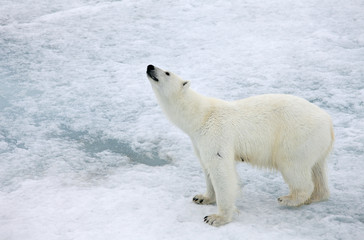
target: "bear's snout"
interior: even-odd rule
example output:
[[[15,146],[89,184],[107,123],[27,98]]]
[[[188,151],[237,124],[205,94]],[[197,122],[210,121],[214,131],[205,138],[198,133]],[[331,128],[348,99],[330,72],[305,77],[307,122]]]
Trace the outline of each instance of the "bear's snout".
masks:
[[[147,72],[151,71],[155,69],[153,65],[148,65],[147,70]]]
[[[152,65],[148,65],[147,68],[147,75],[152,79],[157,82],[159,81],[157,77],[156,76],[155,71],[155,67]]]

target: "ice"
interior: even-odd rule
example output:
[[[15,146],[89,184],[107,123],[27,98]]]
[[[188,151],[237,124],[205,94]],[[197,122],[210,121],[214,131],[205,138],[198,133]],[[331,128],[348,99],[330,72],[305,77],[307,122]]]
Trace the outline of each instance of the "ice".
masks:
[[[195,1],[159,1],[141,0],[106,1],[102,0],[30,1],[2,0],[0,6],[0,239],[194,239],[361,239],[364,234],[364,49],[364,3],[358,0],[308,1],[213,0],[206,3]],[[157,104],[144,72],[149,63],[171,71],[192,82],[192,88],[206,95],[232,100],[265,93],[287,93],[303,97],[323,108],[331,114],[335,125],[336,143],[329,161],[329,175],[331,194],[329,201],[292,209],[278,206],[276,199],[289,191],[279,173],[256,169],[243,163],[237,166],[242,191],[237,202],[239,212],[230,224],[216,229],[203,223],[203,217],[216,211],[216,206],[198,206],[192,203],[192,197],[204,191],[204,176],[187,137],[178,129],[170,124]]]

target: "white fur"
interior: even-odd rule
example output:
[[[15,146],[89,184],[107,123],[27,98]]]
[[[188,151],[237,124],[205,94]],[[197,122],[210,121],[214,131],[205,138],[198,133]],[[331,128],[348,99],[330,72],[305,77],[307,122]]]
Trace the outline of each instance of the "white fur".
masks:
[[[191,137],[195,152],[199,159],[205,173],[207,189],[206,194],[196,195],[192,200],[198,204],[211,204],[216,202],[218,207],[218,213],[204,218],[206,223],[216,226],[228,223],[232,220],[238,189],[238,180],[235,168],[236,161],[244,161],[256,166],[279,170],[290,189],[289,195],[278,198],[280,203],[287,206],[297,206],[327,199],[329,195],[326,173],[326,160],[334,143],[334,136],[331,118],[325,111],[305,100],[294,96],[273,94],[256,96],[237,101],[228,102],[218,99],[203,96],[190,89],[188,83],[172,73],[167,73],[161,69],[155,68],[147,74],[160,105],[171,121]],[[155,79],[150,78],[152,74]]]

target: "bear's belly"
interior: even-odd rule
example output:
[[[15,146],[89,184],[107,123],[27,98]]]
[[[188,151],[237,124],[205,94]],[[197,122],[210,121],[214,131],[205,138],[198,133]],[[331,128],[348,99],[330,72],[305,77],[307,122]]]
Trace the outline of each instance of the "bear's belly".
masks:
[[[254,166],[265,168],[274,169],[276,169],[276,167],[273,160],[271,156],[264,156],[254,157],[250,156],[243,154],[245,155],[236,155],[235,157],[235,161],[237,162],[241,162],[250,164]]]
[[[249,162],[249,158],[246,156],[236,156],[235,159],[235,161],[240,162]]]

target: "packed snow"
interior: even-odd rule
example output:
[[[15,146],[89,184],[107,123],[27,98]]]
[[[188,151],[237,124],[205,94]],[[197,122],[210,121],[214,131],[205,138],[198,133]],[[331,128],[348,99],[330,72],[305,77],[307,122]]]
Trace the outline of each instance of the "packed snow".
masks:
[[[364,3],[360,0],[307,1],[213,0],[207,2],[190,0],[131,0],[113,1],[99,0],[25,1],[1,0],[0,5],[0,239],[10,240],[91,239],[297,239],[362,239],[364,232]],[[233,100],[266,93],[286,93],[306,98],[331,114],[335,125],[336,143],[329,160],[329,184],[332,197],[327,201],[295,208],[278,206],[277,198],[288,193],[288,188],[279,173],[255,168],[242,162],[237,168],[241,183],[241,193],[237,201],[238,211],[233,222],[218,229],[203,223],[203,217],[216,212],[216,206],[200,206],[193,203],[191,198],[196,194],[203,193],[205,186],[203,173],[187,136],[168,122],[157,103],[145,74],[148,63],[171,71],[190,81],[193,89],[203,94],[227,100]]]

